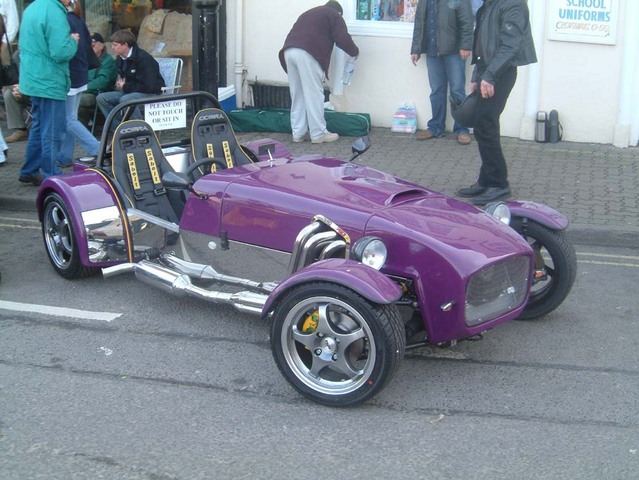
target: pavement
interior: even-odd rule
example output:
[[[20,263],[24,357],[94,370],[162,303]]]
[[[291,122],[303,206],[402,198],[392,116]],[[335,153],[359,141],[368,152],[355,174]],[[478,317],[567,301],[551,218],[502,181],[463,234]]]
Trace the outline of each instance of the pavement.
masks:
[[[512,199],[537,201],[557,209],[569,218],[571,223],[567,233],[574,244],[639,248],[639,147],[621,149],[608,145],[577,143],[562,141],[555,144],[545,144],[504,137],[501,141],[508,164]],[[373,128],[370,136],[372,143],[371,149],[355,161],[376,168],[454,197],[458,187],[472,185],[476,180],[480,164],[477,143],[473,140],[470,145],[459,145],[451,134],[443,138],[419,141],[412,134],[394,133],[387,128]],[[26,142],[10,143],[7,163],[0,168],[0,210],[35,211],[36,187],[18,182],[18,172],[25,156]],[[294,144],[290,134],[268,133],[237,134],[240,142],[269,137],[282,142],[295,154],[319,153],[340,158],[348,158],[351,152],[350,145],[354,138],[342,137],[334,143],[314,145],[309,142]],[[3,121],[0,125],[6,138],[10,133]],[[84,153],[76,148],[77,157]]]

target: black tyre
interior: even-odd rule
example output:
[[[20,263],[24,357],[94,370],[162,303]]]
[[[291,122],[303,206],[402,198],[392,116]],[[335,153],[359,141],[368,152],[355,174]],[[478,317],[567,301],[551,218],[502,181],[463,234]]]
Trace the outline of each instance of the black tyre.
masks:
[[[80,260],[77,243],[75,226],[63,199],[57,193],[51,193],[44,199],[44,214],[42,226],[42,233],[48,256],[54,268],[58,274],[67,279],[78,278],[97,273],[98,269],[83,266]]]
[[[526,320],[535,319],[549,313],[557,308],[565,299],[569,293],[576,278],[577,264],[575,250],[566,237],[565,231],[559,231],[550,229],[533,221],[523,222],[521,218],[513,219],[512,227],[525,238],[534,250],[535,258],[535,269],[536,277],[533,282],[529,299],[527,306],[518,318]]]
[[[289,383],[301,394],[321,404],[332,406],[351,406],[365,401],[383,389],[403,359],[405,347],[404,327],[396,306],[374,304],[351,290],[342,286],[328,283],[312,283],[300,286],[287,293],[277,306],[271,328],[271,347],[276,364]]]

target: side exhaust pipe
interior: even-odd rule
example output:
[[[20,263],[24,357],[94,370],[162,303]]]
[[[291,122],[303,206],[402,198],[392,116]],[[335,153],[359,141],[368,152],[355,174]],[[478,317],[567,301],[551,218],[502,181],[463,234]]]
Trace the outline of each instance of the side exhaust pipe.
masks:
[[[188,295],[214,303],[230,304],[239,311],[260,315],[268,297],[263,294],[246,291],[231,293],[212,291],[193,285],[188,275],[176,272],[168,268],[146,260],[135,263],[123,264],[105,268],[102,271],[104,278],[109,278],[123,273],[134,272],[137,278],[143,282],[173,295],[181,297]]]

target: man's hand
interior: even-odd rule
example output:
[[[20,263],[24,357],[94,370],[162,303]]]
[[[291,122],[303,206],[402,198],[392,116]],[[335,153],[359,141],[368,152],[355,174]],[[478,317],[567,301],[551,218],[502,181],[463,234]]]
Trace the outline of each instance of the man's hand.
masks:
[[[80,37],[78,33],[71,33],[70,36],[77,42],[79,42],[79,39]]]
[[[495,95],[494,94],[494,85],[484,80],[482,80],[480,84],[480,93],[483,98],[490,98]]]
[[[470,56],[471,52],[470,50],[466,50],[460,49],[459,53],[462,59],[466,59]]]
[[[420,58],[420,54],[411,54],[411,60],[414,66],[415,64],[415,67],[417,63]]]
[[[22,97],[22,95],[19,89],[19,85],[17,84],[16,84],[11,87],[11,89],[12,95],[17,99],[21,99]]]
[[[122,90],[125,83],[125,79],[118,77],[115,84],[116,89],[121,91]]]

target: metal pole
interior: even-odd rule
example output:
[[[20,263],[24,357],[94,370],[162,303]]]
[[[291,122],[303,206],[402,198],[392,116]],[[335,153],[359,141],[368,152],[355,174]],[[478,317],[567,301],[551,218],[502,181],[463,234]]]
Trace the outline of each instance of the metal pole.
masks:
[[[217,67],[218,61],[218,48],[219,44],[218,31],[218,10],[222,3],[222,0],[195,0],[193,3],[194,11],[192,12],[193,24],[193,48],[194,52],[193,63],[193,88],[196,90],[202,90],[211,93],[217,97],[218,93],[218,71]]]

